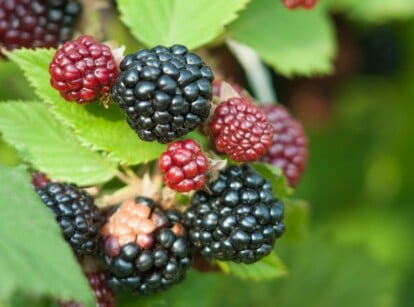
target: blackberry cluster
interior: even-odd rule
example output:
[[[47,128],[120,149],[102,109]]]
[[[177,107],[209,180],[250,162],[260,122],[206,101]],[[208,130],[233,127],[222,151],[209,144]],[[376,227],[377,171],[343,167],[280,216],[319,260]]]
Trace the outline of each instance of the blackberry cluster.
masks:
[[[261,161],[277,166],[281,168],[288,181],[289,186],[294,187],[296,186],[304,173],[308,162],[308,142],[302,124],[298,121],[291,117],[291,115],[285,107],[279,104],[267,104],[260,107],[265,112],[269,122],[272,126],[274,131],[272,143],[265,155],[261,159]]]
[[[97,239],[101,224],[101,220],[98,207],[94,203],[93,197],[73,184],[67,183],[48,182],[45,186],[35,186],[35,190],[46,205],[54,214],[56,219],[60,225],[64,236],[71,246],[77,255],[81,256],[95,253],[97,248]]]
[[[235,161],[240,162],[250,162],[258,160],[266,151],[270,145],[272,140],[273,130],[266,117],[265,113],[256,105],[250,102],[248,99],[240,97],[233,97],[221,103],[215,110],[213,118],[210,124],[211,131],[217,151],[225,153]]]
[[[198,191],[194,196],[190,206],[183,215],[184,224],[188,229],[191,242],[201,250],[201,254],[208,259],[228,260],[236,262],[251,263],[256,262],[271,252],[276,239],[282,235],[285,229],[283,222],[284,207],[281,201],[274,198],[271,184],[248,165],[232,166],[220,172],[218,179],[209,185],[210,194],[204,191]]]
[[[81,12],[81,4],[76,0],[6,0],[0,2],[0,47],[10,50],[22,47],[32,48],[43,47],[55,47],[71,38],[74,26],[77,19]]]
[[[75,101],[80,104],[91,102],[107,94],[117,75],[117,65],[109,47],[94,40],[92,36],[82,35],[75,40],[67,42],[58,49],[49,65],[50,81],[51,85],[56,89],[65,100],[70,101]]]
[[[191,252],[185,229],[181,224],[181,214],[174,210],[163,211],[157,208],[156,204],[153,200],[143,197],[139,197],[134,200],[130,200],[123,202],[115,213],[110,217],[108,222],[102,230],[102,254],[104,263],[110,272],[109,281],[110,287],[115,290],[130,290],[137,294],[143,295],[168,289],[172,285],[177,283],[184,279],[187,270],[190,264]]]
[[[205,65],[199,56],[188,51],[186,47],[179,45],[168,47],[158,46],[151,49],[143,49],[134,54],[127,55],[120,64],[121,71],[112,89],[112,95],[114,100],[126,114],[128,123],[142,140],[149,141],[157,140],[162,143],[168,143],[192,131],[206,120],[210,111],[210,100],[212,96],[212,86],[213,74],[211,69]]]
[[[179,192],[188,192],[192,190],[197,190],[202,188],[204,184],[208,165],[208,160],[202,151],[198,143],[191,139],[189,139],[182,141],[177,141],[170,144],[165,152],[159,157],[159,167],[163,175],[163,180],[170,188]]]

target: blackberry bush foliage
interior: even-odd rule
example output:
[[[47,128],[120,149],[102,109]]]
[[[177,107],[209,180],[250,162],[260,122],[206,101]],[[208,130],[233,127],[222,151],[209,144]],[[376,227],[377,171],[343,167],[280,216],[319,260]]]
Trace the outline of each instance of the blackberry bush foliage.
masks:
[[[22,90],[22,97],[0,103],[0,132],[3,139],[16,149],[21,166],[0,171],[5,187],[18,186],[12,196],[0,193],[0,198],[10,210],[20,223],[15,231],[6,232],[18,237],[9,241],[3,250],[26,254],[21,263],[31,263],[31,274],[14,277],[13,289],[28,289],[30,297],[51,297],[63,306],[115,306],[114,295],[121,291],[126,302],[134,299],[133,294],[142,296],[167,291],[186,279],[204,278],[187,272],[202,265],[246,279],[263,280],[284,276],[286,269],[276,252],[275,243],[292,224],[293,231],[301,226],[304,207],[290,208],[292,188],[305,169],[307,151],[303,130],[291,135],[292,120],[284,116],[272,116],[273,109],[282,110],[279,106],[263,107],[240,85],[229,83],[225,74],[228,62],[216,57],[210,43],[222,44],[218,37],[229,38],[228,45],[250,78],[260,74],[260,67],[248,67],[243,56],[247,44],[283,74],[323,73],[329,70],[332,47],[325,20],[313,33],[302,36],[295,31],[292,41],[317,37],[328,42],[315,44],[303,52],[299,60],[289,53],[290,61],[275,52],[268,59],[245,28],[247,24],[260,25],[262,18],[257,18],[255,10],[263,14],[266,0],[253,1],[247,8],[247,0],[211,1],[207,10],[199,1],[146,1],[117,1],[117,11],[113,5],[95,7],[94,3],[85,1],[83,10],[88,18],[80,20],[74,40],[71,33],[81,9],[78,1],[7,1],[0,1],[0,44],[5,56],[24,72],[16,80],[26,78],[36,95],[26,101],[27,89]],[[78,262],[91,260],[99,269],[85,275]],[[300,21],[290,13],[286,27],[302,28]],[[42,282],[27,288],[24,280],[31,280],[34,273]],[[278,9],[267,21],[274,22],[287,11]],[[279,27],[272,27],[280,39],[288,35]],[[316,12],[309,20],[317,23],[325,19]],[[269,37],[266,26],[263,33],[256,29],[257,36]],[[177,6],[191,7],[191,16]],[[289,210],[301,210],[302,216],[295,211],[289,221]],[[189,281],[177,287],[191,287],[193,282]],[[2,282],[2,263],[0,258],[0,282]],[[286,41],[287,51],[295,48]],[[229,76],[229,80],[241,80],[235,76]],[[167,2],[175,8],[163,7]],[[171,10],[171,18],[163,13]],[[38,241],[30,242],[31,234]]]

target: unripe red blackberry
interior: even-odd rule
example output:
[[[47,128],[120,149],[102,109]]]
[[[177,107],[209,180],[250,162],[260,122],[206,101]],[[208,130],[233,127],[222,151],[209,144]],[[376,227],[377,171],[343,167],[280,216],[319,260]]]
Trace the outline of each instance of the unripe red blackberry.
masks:
[[[115,307],[115,298],[114,294],[110,288],[109,288],[106,274],[102,271],[96,271],[92,272],[85,273],[90,286],[91,287],[95,297],[95,307]],[[69,301],[65,302],[59,302],[60,307],[84,307],[84,305],[73,301]]]
[[[59,91],[61,96],[68,101],[75,101],[80,104],[91,102],[105,95],[109,95],[110,87],[116,79],[117,73],[117,66],[115,60],[109,47],[94,40],[91,36],[83,35],[72,41],[67,42],[57,50],[49,66],[49,71],[51,78],[51,84],[55,89]]]
[[[202,60],[198,55],[188,51],[186,47],[179,45],[168,47],[158,46],[151,49],[143,49],[134,54],[127,55],[120,64],[121,71],[112,89],[112,95],[114,100],[126,114],[128,123],[141,139],[147,141],[152,141],[156,140],[162,143],[168,143],[175,140],[193,130],[203,123],[209,115],[210,109],[210,100],[212,96],[212,85],[213,75],[212,71]]]
[[[311,9],[314,7],[317,2],[317,0],[282,0],[283,4],[288,8],[291,9],[295,9],[301,6],[306,9]]]
[[[240,162],[249,162],[258,160],[266,151],[271,143],[273,131],[272,127],[268,122],[265,114],[257,105],[250,103],[247,99],[240,97],[234,97],[220,104],[216,109],[212,120],[210,126],[211,131],[217,151],[225,153],[235,161]]]
[[[295,187],[302,176],[306,168],[308,159],[308,143],[302,124],[298,121],[292,118],[288,110],[280,105],[270,104],[261,106],[274,130],[272,145],[269,148],[267,152],[261,159],[263,161],[281,168],[288,181],[288,183],[291,187]]]
[[[207,168],[208,160],[197,143],[193,139],[189,139],[182,141],[177,141],[170,144],[165,152],[159,157],[159,167],[163,175],[163,180],[170,188],[179,192],[188,192],[188,191],[201,189],[204,184]]]
[[[282,202],[274,197],[271,184],[248,165],[232,166],[220,172],[218,179],[208,185],[211,194],[204,191],[197,191],[192,199],[191,206],[183,213],[183,221],[189,233],[189,237],[193,245],[200,250],[201,254],[208,259],[228,260],[236,262],[251,263],[256,262],[271,252],[277,238],[283,234],[285,227],[282,221],[284,210]]]
[[[59,43],[63,43],[71,38],[74,25],[81,12],[81,4],[76,0],[2,0],[0,3],[0,46],[8,50],[24,47],[30,48],[47,47],[57,47]]]
[[[102,229],[102,238],[101,251],[104,263],[109,271],[109,286],[116,291],[128,290],[141,295],[166,290],[172,285],[182,281],[190,264],[191,252],[186,232],[181,223],[181,215],[178,211],[172,210],[164,211],[158,208],[156,203],[149,198],[139,197],[134,200],[128,200],[123,202]]]
[[[96,252],[97,248],[97,243],[99,231],[101,224],[101,220],[98,207],[94,203],[93,197],[73,184],[67,183],[48,182],[45,186],[35,186],[35,190],[45,204],[53,213],[62,230],[64,236],[76,254],[80,256],[92,254]]]

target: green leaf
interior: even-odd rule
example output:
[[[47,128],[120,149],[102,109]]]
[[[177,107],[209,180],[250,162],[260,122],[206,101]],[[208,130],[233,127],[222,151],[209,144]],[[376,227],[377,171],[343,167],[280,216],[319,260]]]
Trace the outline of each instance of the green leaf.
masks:
[[[195,1],[191,0],[142,0],[138,1],[132,0],[118,0],[118,6],[123,22],[129,27],[136,38],[145,44],[150,47],[160,44],[168,46],[174,44],[182,44],[191,49],[198,47],[211,41],[223,32],[223,27],[230,22],[237,18],[237,12],[245,7],[249,0],[199,0]]]
[[[34,87],[38,96],[52,105],[52,110],[55,115],[67,125],[73,129],[76,135],[84,145],[96,150],[104,151],[108,153],[108,158],[112,159],[117,162],[132,164],[137,164],[158,158],[161,153],[165,150],[165,146],[155,142],[147,142],[141,141],[135,133],[129,126],[117,106],[111,105],[108,109],[104,109],[102,105],[98,103],[93,103],[86,105],[79,105],[75,103],[69,103],[61,98],[58,92],[50,86],[50,76],[48,70],[48,66],[54,54],[54,50],[39,49],[35,51],[31,50],[19,50],[9,54],[10,59],[16,62],[25,73],[26,76]]]
[[[37,195],[31,186],[31,179],[25,168],[21,166],[13,168],[0,165],[0,203],[1,207],[0,222],[0,231],[3,235],[0,244],[0,300],[7,300],[16,290],[35,295],[48,295],[64,299],[75,299],[82,302],[93,302],[93,296],[73,253],[62,237],[61,231],[53,216]]]
[[[98,183],[102,183],[112,178],[116,170],[116,165],[105,159],[100,154],[82,146],[67,127],[63,126],[52,114],[44,104],[33,102],[9,102],[0,104],[0,130],[3,134],[4,139],[18,150],[24,160],[32,163],[34,167],[46,173],[53,178],[76,183],[80,185],[90,185]]]
[[[229,25],[229,37],[256,50],[260,56],[280,73],[289,76],[295,74],[306,75],[328,73],[333,69],[332,61],[335,51],[334,31],[328,15],[321,6],[317,6],[312,10],[287,10],[280,1],[268,0],[255,0],[250,3],[237,20]]]
[[[302,200],[294,199],[289,199],[285,198],[283,200],[285,212],[284,222],[286,226],[286,230],[283,236],[284,240],[288,239],[297,241],[305,237],[307,230],[309,215],[309,205],[306,201]]]
[[[259,261],[253,264],[245,264],[229,262],[217,261],[217,263],[224,273],[231,274],[241,279],[246,280],[263,281],[282,277],[286,275],[287,271],[286,267],[276,254],[277,253],[273,252],[267,256]]]
[[[353,19],[375,23],[383,23],[390,20],[398,20],[412,18],[414,15],[414,1],[410,0],[376,1],[378,0],[366,0],[362,1],[358,0],[329,0],[329,5],[336,10],[341,10]]]
[[[251,164],[253,168],[257,171],[266,179],[271,183],[275,196],[279,198],[283,198],[291,194],[293,190],[287,184],[286,178],[285,178],[281,169],[277,167],[267,163],[262,163],[256,162]]]

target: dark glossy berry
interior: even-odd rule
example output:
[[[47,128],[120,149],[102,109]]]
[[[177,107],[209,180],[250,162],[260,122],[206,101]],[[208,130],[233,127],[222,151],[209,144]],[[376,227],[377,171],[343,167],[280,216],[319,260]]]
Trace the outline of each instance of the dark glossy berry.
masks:
[[[30,48],[49,47],[55,47],[71,38],[74,26],[81,12],[81,5],[79,1],[75,0],[62,0],[58,1],[48,0],[2,0],[0,3],[0,47],[10,50],[23,47]]]
[[[142,140],[149,141],[157,140],[162,143],[168,143],[182,136],[195,129],[207,119],[210,111],[210,100],[212,96],[212,86],[213,74],[210,68],[204,64],[199,56],[188,51],[186,47],[179,45],[168,47],[158,46],[151,49],[143,49],[133,54],[127,55],[120,64],[121,71],[112,89],[112,95],[114,100],[126,114],[128,123]]]
[[[165,290],[184,279],[186,272],[190,265],[191,253],[190,246],[185,229],[181,224],[181,214],[176,210],[162,211],[155,202],[150,199],[138,196],[135,200],[128,200],[123,202],[102,229],[101,256],[109,272],[109,284],[115,291],[129,290],[137,294],[143,295]]]
[[[72,41],[67,42],[57,50],[49,66],[49,71],[51,78],[51,85],[58,90],[63,98],[68,101],[75,101],[80,104],[91,102],[104,95],[109,94],[110,87],[113,83],[117,75],[117,65],[109,47],[96,41],[90,36],[83,35]]]
[[[282,0],[282,1],[285,6],[286,7],[290,9],[295,9],[299,7],[302,7],[306,9],[312,9],[316,4],[318,0]]]
[[[272,126],[274,131],[272,144],[265,155],[260,159],[264,162],[280,167],[287,179],[290,186],[295,187],[298,183],[306,168],[308,159],[308,143],[302,124],[298,121],[292,118],[287,109],[280,105],[270,104],[262,106],[262,110],[266,113],[268,120]]]
[[[191,205],[184,213],[183,218],[184,224],[188,230],[191,242],[199,250],[202,255],[208,259],[228,260],[236,262],[251,263],[256,262],[271,252],[276,239],[282,235],[285,228],[283,222],[283,203],[279,200],[268,195],[273,195],[271,184],[248,165],[232,166],[220,172],[219,177],[209,185],[210,194],[204,191],[199,191],[194,194]]]
[[[259,107],[251,103],[247,99],[240,97],[235,97],[221,103],[216,109],[210,127],[213,137],[216,149],[220,152],[224,152],[235,161],[240,162],[249,162],[258,160],[266,151],[271,143],[273,130],[264,113]]]
[[[188,191],[201,189],[204,184],[207,168],[208,161],[201,149],[198,143],[191,139],[188,139],[183,141],[177,141],[170,144],[165,152],[159,157],[159,167],[163,175],[163,180],[170,188],[180,192],[188,192]]]
[[[60,225],[64,236],[76,254],[81,256],[95,253],[97,249],[97,243],[99,231],[101,224],[101,220],[98,207],[94,203],[93,197],[73,184],[67,183],[48,182],[45,186],[35,187],[37,193],[45,204],[54,214],[56,219]]]

